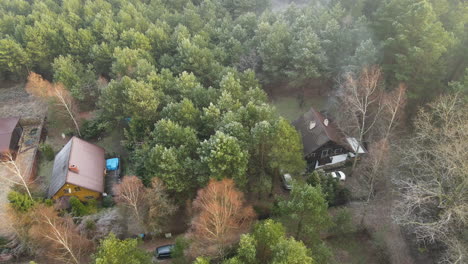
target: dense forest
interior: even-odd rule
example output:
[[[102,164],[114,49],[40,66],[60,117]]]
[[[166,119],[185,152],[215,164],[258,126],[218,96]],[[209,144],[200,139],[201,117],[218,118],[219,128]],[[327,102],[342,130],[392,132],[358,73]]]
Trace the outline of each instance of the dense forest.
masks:
[[[389,172],[393,173],[395,190],[403,194],[394,219],[413,232],[419,242],[437,244],[438,258],[449,263],[465,263],[468,244],[465,234],[460,234],[467,226],[467,194],[466,151],[457,147],[466,146],[468,79],[468,4],[461,0],[302,0],[292,1],[240,0],[0,0],[0,79],[7,81],[24,81],[34,72],[49,82],[63,85],[80,111],[98,111],[97,117],[76,126],[75,135],[92,138],[106,130],[124,129],[123,144],[128,152],[128,175],[137,175],[146,188],[154,188],[155,178],[159,179],[175,204],[182,206],[188,200],[200,200],[200,189],[215,184],[212,180],[232,179],[236,187],[250,199],[270,199],[279,170],[299,175],[305,170],[301,139],[294,127],[269,103],[269,93],[281,90],[306,92],[314,88],[330,96],[330,110],[348,106],[349,114],[360,116],[344,101],[352,79],[360,79],[365,69],[378,65],[383,101],[404,84],[407,100],[395,139]],[[285,227],[272,220],[257,223],[250,234],[242,236],[237,251],[231,250],[230,256],[220,250],[210,256],[215,261],[227,263],[329,263],[331,252],[321,240],[320,233],[328,229],[329,216],[324,216],[327,206],[334,203],[322,194],[326,188],[310,178],[305,186],[295,185],[289,201],[278,202],[275,206],[284,215]],[[373,132],[368,135],[361,133],[360,141],[371,144],[390,137]],[[306,209],[314,215],[304,218],[304,229],[298,218],[286,218]],[[380,107],[368,115],[379,125]],[[448,146],[454,147],[459,155],[451,156]],[[421,174],[411,180],[404,175],[415,175],[415,169]],[[96,256],[105,255],[104,243]],[[282,255],[275,250],[295,252]],[[437,178],[432,186],[427,177]],[[199,257],[195,263],[209,262]],[[297,231],[293,239],[285,236]],[[436,195],[436,201],[424,202]],[[416,185],[424,181],[431,186]],[[367,202],[373,194],[372,186]],[[254,252],[253,258],[245,252]]]

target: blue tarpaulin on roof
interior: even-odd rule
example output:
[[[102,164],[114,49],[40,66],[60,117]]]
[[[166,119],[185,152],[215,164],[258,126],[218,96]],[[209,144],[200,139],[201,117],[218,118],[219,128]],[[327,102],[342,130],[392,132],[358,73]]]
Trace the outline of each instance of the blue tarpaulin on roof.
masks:
[[[110,159],[107,159],[106,162],[106,169],[110,171],[117,170],[119,166],[119,158],[114,158]]]

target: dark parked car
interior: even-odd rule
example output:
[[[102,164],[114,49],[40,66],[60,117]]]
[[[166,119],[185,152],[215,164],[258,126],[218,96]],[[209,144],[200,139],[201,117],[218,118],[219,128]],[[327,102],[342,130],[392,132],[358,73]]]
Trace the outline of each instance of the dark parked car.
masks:
[[[157,248],[156,248],[154,253],[157,259],[162,259],[171,258],[171,253],[174,247],[174,244],[170,244],[168,245],[161,246]]]

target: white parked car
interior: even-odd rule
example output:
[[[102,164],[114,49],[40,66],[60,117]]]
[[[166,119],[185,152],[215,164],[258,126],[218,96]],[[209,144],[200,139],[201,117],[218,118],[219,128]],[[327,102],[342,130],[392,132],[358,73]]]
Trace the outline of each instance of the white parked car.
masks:
[[[283,182],[283,187],[287,190],[291,190],[292,188],[292,178],[291,174],[287,173],[286,174],[282,174],[281,176],[282,184]]]
[[[341,171],[334,171],[336,172],[331,172],[330,174],[333,178],[338,179],[341,181],[345,181],[346,177],[346,175]]]

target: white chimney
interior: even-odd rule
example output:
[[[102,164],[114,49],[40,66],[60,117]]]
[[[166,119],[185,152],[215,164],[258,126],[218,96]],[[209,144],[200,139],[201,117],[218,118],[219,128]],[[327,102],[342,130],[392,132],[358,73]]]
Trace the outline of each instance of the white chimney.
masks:
[[[324,125],[327,126],[328,126],[329,122],[329,120],[328,119],[324,119]]]
[[[309,130],[311,130],[316,126],[316,122],[314,121],[310,121],[309,124]]]

